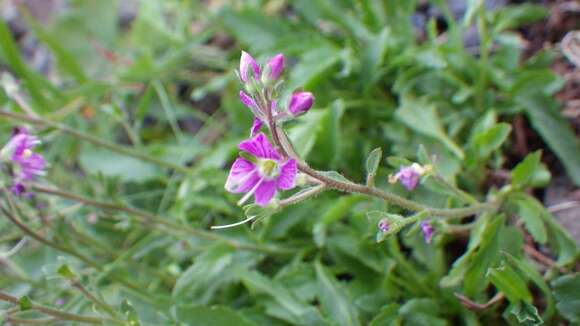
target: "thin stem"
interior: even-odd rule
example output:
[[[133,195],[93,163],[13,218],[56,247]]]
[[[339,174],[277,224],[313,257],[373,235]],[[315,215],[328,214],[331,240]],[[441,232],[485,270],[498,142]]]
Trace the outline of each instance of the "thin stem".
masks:
[[[191,235],[209,240],[221,241],[226,243],[234,248],[238,249],[279,254],[284,253],[293,253],[293,250],[269,246],[265,246],[242,243],[238,241],[229,239],[219,234],[196,229],[191,227],[173,222],[152,213],[135,208],[96,200],[84,197],[57,189],[53,189],[38,185],[33,185],[33,189],[38,192],[53,195],[72,200],[91,206],[107,210],[118,211],[124,212],[137,217],[142,221],[165,226],[174,231]]]
[[[312,177],[321,181],[329,187],[340,191],[352,193],[358,193],[382,199],[388,202],[412,211],[426,211],[431,216],[437,216],[445,218],[459,218],[473,215],[487,209],[495,208],[495,205],[489,204],[478,204],[463,208],[444,209],[431,207],[415,202],[394,194],[386,192],[380,189],[363,185],[347,182],[340,181],[326,176],[315,170],[303,163],[299,162],[298,169],[302,172]]]
[[[71,286],[72,286],[77,289],[89,300],[102,309],[113,318],[117,318],[118,315],[116,311],[109,305],[105,302],[96,297],[91,293],[81,284],[79,280],[75,279],[71,281]]]
[[[33,303],[32,302],[31,309],[32,309],[62,320],[79,322],[93,324],[103,324],[103,323],[111,320],[95,317],[89,317],[61,311]],[[16,297],[12,296],[6,293],[0,291],[0,300],[11,303],[15,305],[20,305],[20,300]],[[116,323],[120,323],[119,321],[115,321]]]
[[[191,173],[190,169],[186,167],[162,160],[144,154],[130,148],[107,142],[99,138],[81,132],[59,123],[53,122],[41,117],[32,117],[4,110],[0,110],[0,116],[4,116],[8,118],[53,128],[95,145],[105,148],[117,153],[128,156],[163,167],[182,173],[187,174]]]
[[[326,186],[324,185],[320,185],[313,187],[303,192],[300,192],[288,198],[281,200],[279,204],[281,208],[282,207],[289,206],[295,204],[296,204],[323,192],[326,188]]]
[[[27,238],[25,237],[23,237],[13,248],[6,252],[0,253],[0,259],[6,259],[12,256],[17,253],[20,249],[22,249],[25,244],[26,244]]]

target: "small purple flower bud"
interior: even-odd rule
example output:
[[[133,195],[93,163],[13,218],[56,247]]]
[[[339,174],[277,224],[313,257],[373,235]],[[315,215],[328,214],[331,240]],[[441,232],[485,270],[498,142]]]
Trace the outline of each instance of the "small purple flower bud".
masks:
[[[262,126],[262,122],[260,118],[255,117],[251,129],[250,137],[254,137],[260,130]]]
[[[247,107],[251,109],[256,109],[257,107],[256,102],[248,95],[244,92],[242,91],[241,90],[239,94],[241,102]]]
[[[242,51],[240,62],[240,69],[239,67],[240,78],[244,84],[249,81],[249,74],[251,69],[253,73],[254,79],[258,79],[260,75],[260,67],[252,56],[246,52]]]
[[[427,244],[430,244],[434,235],[435,230],[434,229],[429,221],[422,221],[420,225],[423,233],[424,239]]]
[[[265,70],[266,76],[266,81],[274,81],[278,79],[283,71],[284,67],[285,59],[283,54],[278,54],[272,58],[267,62]]]
[[[303,114],[307,112],[311,108],[313,104],[314,98],[313,94],[309,92],[297,92],[292,95],[289,105],[289,109],[290,113],[294,116],[298,116]]]
[[[413,165],[407,166],[402,166],[399,171],[393,176],[389,176],[389,182],[394,183],[398,181],[409,191],[411,191],[416,188],[420,180],[420,177],[426,172],[425,168],[416,163],[411,164]]]
[[[55,301],[55,305],[59,306],[63,306],[66,303],[64,299],[60,298]]]
[[[388,232],[390,228],[388,221],[389,220],[383,219],[381,220],[380,220],[377,226],[380,231],[384,232]]]

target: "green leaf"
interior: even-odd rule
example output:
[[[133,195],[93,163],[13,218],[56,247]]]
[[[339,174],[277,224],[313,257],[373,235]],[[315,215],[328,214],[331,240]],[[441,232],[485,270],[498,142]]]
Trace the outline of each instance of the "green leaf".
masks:
[[[506,6],[497,11],[495,19],[494,27],[497,32],[508,29],[512,29],[523,25],[532,23],[546,17],[549,13],[545,6],[533,4],[522,3],[517,5]]]
[[[530,280],[538,286],[543,293],[547,303],[545,310],[543,314],[544,319],[549,319],[553,315],[554,311],[554,298],[552,292],[543,277],[533,265],[528,261],[522,258],[518,258],[506,252],[503,252],[503,255],[512,268],[517,271],[520,275],[525,277]]]
[[[511,126],[506,123],[500,123],[476,135],[474,141],[475,146],[477,149],[480,157],[485,157],[489,156],[492,152],[500,148],[500,147],[505,141],[508,137],[511,131]]]
[[[230,279],[230,272],[234,258],[234,254],[233,250],[230,246],[220,243],[216,243],[210,247],[197,257],[194,263],[183,272],[177,280],[172,293],[173,297],[180,301],[187,301],[194,300],[199,303],[207,303],[222,284]]]
[[[85,148],[81,153],[79,157],[80,163],[84,170],[92,174],[100,173],[108,177],[117,177],[124,181],[128,181],[141,182],[162,176],[162,171],[156,166],[150,163],[144,162],[138,159],[115,153],[109,151]]]
[[[507,310],[516,317],[518,322],[523,325],[530,326],[541,325],[544,323],[542,319],[539,315],[536,307],[530,303],[522,301],[517,302],[512,304]]]
[[[541,155],[541,151],[537,151],[527,155],[525,159],[516,166],[512,171],[512,184],[517,187],[536,186],[545,184],[549,179],[549,173],[544,164],[540,161]]]
[[[518,211],[518,215],[524,222],[527,229],[535,240],[536,241],[541,244],[545,244],[547,240],[547,232],[545,227],[544,222],[541,216],[543,212],[538,210],[536,204],[532,201],[526,200],[526,198],[522,198],[516,201]]]
[[[372,186],[374,186],[374,180],[376,176],[377,171],[382,158],[382,149],[380,148],[374,148],[368,156],[366,161],[367,179],[367,185]]]
[[[576,273],[577,274],[563,276],[553,281],[552,285],[557,302],[557,309],[565,318],[574,323],[580,323],[580,274]]]
[[[308,114],[298,119],[299,124],[289,130],[289,137],[301,157],[307,158],[314,146],[319,135],[323,131],[322,126],[322,122],[326,119],[329,114],[327,110],[311,110]]]
[[[333,101],[321,121],[320,130],[314,148],[317,155],[311,159],[316,162],[320,162],[320,165],[327,166],[332,169],[337,168],[341,160],[342,136],[340,128],[340,123],[345,110],[344,101],[338,98],[337,100]]]
[[[553,99],[543,95],[529,95],[516,98],[525,109],[534,129],[539,132],[543,139],[559,158],[565,167],[568,174],[576,185],[580,186],[580,149],[580,144],[571,127],[568,121],[563,118],[559,110],[559,104]]]
[[[256,325],[241,314],[227,307],[215,306],[210,307],[204,306],[190,306],[183,305],[175,307],[175,313],[177,321],[184,324],[194,326],[254,326]]]
[[[58,268],[57,273],[62,277],[66,279],[71,280],[76,278],[75,274],[67,264],[63,264]]]
[[[437,113],[435,105],[426,101],[425,99],[415,99],[408,97],[404,97],[401,105],[396,112],[397,117],[411,129],[419,133],[436,139],[443,143],[447,148],[459,158],[463,159],[465,155],[463,151],[445,132],[441,121]]]
[[[506,297],[512,304],[516,304],[517,302],[524,301],[529,303],[532,302],[532,296],[524,280],[508,265],[503,260],[501,264],[498,268],[490,268],[487,273],[487,276],[499,291],[503,292]]]
[[[343,289],[341,289],[337,281],[332,277],[321,263],[318,260],[315,264],[316,273],[318,281],[320,294],[320,300],[323,308],[332,319],[336,321],[338,325],[346,326],[361,325],[355,305],[352,304],[352,300]]]
[[[441,305],[436,301],[432,299],[411,299],[402,306],[399,310],[400,314],[403,318],[403,325],[426,326],[444,326],[449,324],[444,319],[439,317],[441,310]]]
[[[291,292],[279,282],[275,282],[263,275],[255,271],[249,271],[239,268],[236,272],[244,284],[250,291],[268,295],[273,300],[270,304],[271,309],[267,312],[275,317],[283,319],[292,324],[301,325],[325,325],[318,311],[306,303],[301,301]]]
[[[452,267],[448,274],[442,278],[440,284],[444,287],[449,287],[458,285],[465,278],[465,287],[467,295],[471,296],[479,291],[486,286],[486,282],[482,282],[486,270],[497,255],[499,229],[503,226],[506,217],[502,215],[496,216],[488,215],[484,215],[479,218],[476,226],[472,232],[466,253],[454,262]]]
[[[337,201],[333,201],[325,212],[313,228],[313,234],[314,240],[317,246],[321,247],[325,246],[327,227],[331,224],[341,219],[348,214],[349,214],[353,207],[360,202],[366,200],[365,196],[359,195],[341,196]]]
[[[392,303],[382,308],[378,315],[373,318],[368,326],[381,326],[400,325],[401,323],[399,312],[399,305],[395,303]]]

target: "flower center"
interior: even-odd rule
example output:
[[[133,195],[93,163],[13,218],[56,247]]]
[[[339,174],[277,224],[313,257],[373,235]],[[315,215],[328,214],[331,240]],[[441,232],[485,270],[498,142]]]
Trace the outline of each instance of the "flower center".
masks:
[[[258,168],[261,175],[267,178],[273,178],[279,175],[280,171],[278,164],[276,161],[269,159],[263,159],[258,161]]]
[[[29,149],[25,149],[23,152],[23,157],[26,158],[30,158],[28,157],[32,156],[33,152]]]

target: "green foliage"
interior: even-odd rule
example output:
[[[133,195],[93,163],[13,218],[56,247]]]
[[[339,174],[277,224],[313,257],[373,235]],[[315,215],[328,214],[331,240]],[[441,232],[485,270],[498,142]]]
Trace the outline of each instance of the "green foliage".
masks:
[[[562,165],[573,182],[580,185],[580,147],[554,96],[564,83],[549,68],[554,54],[547,50],[523,60],[524,42],[514,29],[547,17],[545,7],[529,4],[511,5],[488,11],[481,0],[468,1],[467,11],[456,20],[444,1],[429,1],[432,11],[442,13],[418,27],[412,18],[422,1],[355,1],[347,0],[217,1],[141,0],[132,23],[120,26],[117,15],[121,1],[72,1],[46,24],[19,7],[28,31],[52,57],[48,76],[32,65],[6,22],[0,22],[0,63],[16,77],[25,100],[49,124],[26,124],[42,137],[40,149],[51,165],[39,186],[64,191],[65,195],[39,191],[30,199],[0,198],[0,261],[0,288],[15,297],[17,304],[0,301],[0,311],[16,308],[17,318],[40,318],[39,305],[79,316],[91,316],[108,325],[441,325],[554,324],[563,319],[579,323],[578,245],[530,190],[550,184],[550,171],[559,174],[539,150],[519,158],[513,151],[512,119],[523,116]],[[305,89],[316,94],[313,110],[285,125],[298,154],[325,177],[342,183],[367,185],[427,206],[450,209],[487,201],[493,208],[467,219],[444,218],[423,210],[411,212],[363,195],[328,191],[292,206],[236,206],[239,197],[224,190],[227,170],[238,152],[238,141],[247,138],[252,114],[238,102],[239,84],[234,74],[242,48],[261,61],[277,53],[285,53],[287,64],[281,108],[292,91]],[[387,175],[415,162],[432,168],[413,192],[387,182]],[[453,294],[461,294],[476,303],[485,303],[501,292],[506,300],[476,312]],[[475,23],[482,32],[476,52],[464,46],[465,31]],[[429,217],[437,235],[430,245],[424,241],[419,223]],[[3,145],[12,127],[24,122],[0,116],[0,139]],[[0,106],[7,112],[22,112],[13,100],[0,91]],[[546,268],[527,254],[530,248],[545,255],[553,265]],[[491,180],[491,174],[512,167],[510,181]],[[301,195],[315,188],[284,192],[280,199]],[[6,255],[24,235],[27,241],[14,255]],[[247,225],[217,229],[209,228],[237,223],[251,217]],[[389,222],[388,233],[376,229],[381,219]],[[23,229],[7,218],[9,212],[29,230]],[[2,173],[0,187],[9,179]],[[85,284],[84,292],[73,283]]]

